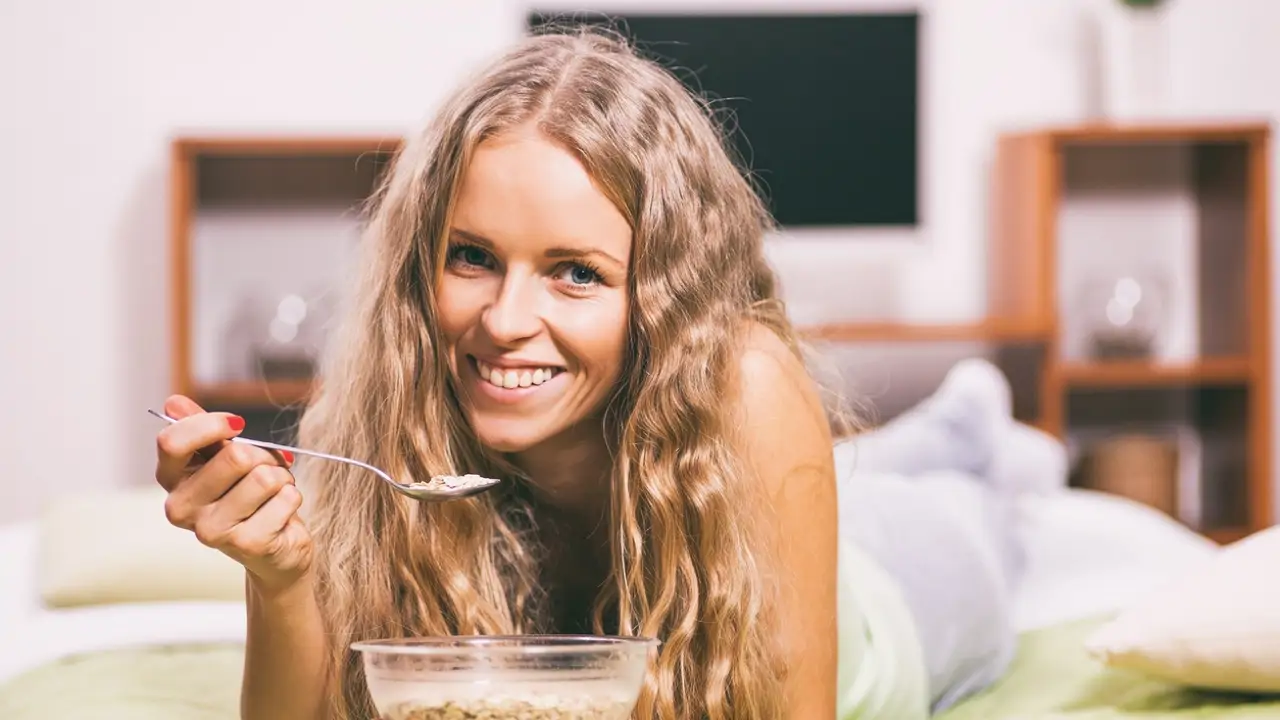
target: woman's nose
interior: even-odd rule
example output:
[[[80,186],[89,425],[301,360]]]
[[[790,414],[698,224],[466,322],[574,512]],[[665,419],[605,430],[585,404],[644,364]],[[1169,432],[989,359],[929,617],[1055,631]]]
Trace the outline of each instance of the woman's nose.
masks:
[[[530,278],[518,278],[508,275],[501,287],[498,294],[482,315],[482,323],[486,331],[497,344],[512,344],[536,335],[542,326],[537,312],[536,281]]]

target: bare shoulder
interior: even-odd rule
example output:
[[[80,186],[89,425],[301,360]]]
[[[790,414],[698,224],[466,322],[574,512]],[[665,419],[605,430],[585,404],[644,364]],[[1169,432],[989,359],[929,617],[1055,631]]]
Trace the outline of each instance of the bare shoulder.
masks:
[[[798,474],[810,477],[827,476],[831,461],[832,440],[829,424],[816,385],[803,363],[779,337],[766,326],[752,325],[740,356],[741,406],[741,436],[749,455],[754,458],[763,479],[774,489],[781,483],[795,480]]]
[[[743,409],[748,423],[761,422],[771,417],[793,420],[803,419],[818,422],[826,428],[826,418],[816,384],[801,360],[771,329],[754,323],[747,335],[739,360],[739,367]]]
[[[779,605],[782,645],[790,675],[787,684],[788,719],[833,718],[836,709],[838,653],[836,639],[838,635],[837,606],[838,504],[830,428],[817,388],[803,364],[783,341],[766,328],[753,328],[741,354],[742,454],[769,497],[783,592]]]

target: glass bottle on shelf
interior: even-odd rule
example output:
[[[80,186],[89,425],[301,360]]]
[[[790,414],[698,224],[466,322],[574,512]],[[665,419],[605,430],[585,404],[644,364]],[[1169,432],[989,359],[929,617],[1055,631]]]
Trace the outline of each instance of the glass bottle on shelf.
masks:
[[[316,374],[319,355],[323,347],[330,308],[322,293],[284,291],[269,296],[259,293],[247,295],[241,301],[237,317],[240,321],[229,328],[227,349],[231,356],[227,360],[242,371],[234,373],[256,381],[274,381],[309,380]]]
[[[1123,271],[1099,276],[1087,284],[1081,296],[1081,312],[1084,325],[1086,352],[1092,358],[1098,361],[1150,358],[1157,354],[1157,345],[1166,331],[1166,287],[1162,278],[1153,273],[1132,273]]]

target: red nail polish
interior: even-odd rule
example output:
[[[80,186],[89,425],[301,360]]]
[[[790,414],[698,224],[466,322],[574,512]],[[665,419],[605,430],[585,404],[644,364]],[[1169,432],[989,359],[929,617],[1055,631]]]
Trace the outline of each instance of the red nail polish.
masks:
[[[241,417],[233,415],[228,417],[227,422],[231,429],[236,432],[239,432],[245,428],[245,420]]]
[[[294,455],[290,451],[284,450],[280,450],[282,455],[287,464],[292,465],[294,462]]]

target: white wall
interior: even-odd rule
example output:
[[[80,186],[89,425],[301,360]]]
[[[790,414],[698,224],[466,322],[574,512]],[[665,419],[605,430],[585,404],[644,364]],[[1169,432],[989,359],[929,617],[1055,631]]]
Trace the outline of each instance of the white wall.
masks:
[[[402,132],[417,124],[461,73],[520,33],[524,4],[508,0],[449,2],[410,0],[176,3],[159,0],[52,1],[0,5],[0,88],[6,101],[0,144],[0,406],[0,521],[31,515],[64,484],[106,486],[149,481],[156,424],[143,410],[161,401],[169,389],[165,171],[169,136],[182,131]],[[812,296],[793,295],[798,321],[873,312],[920,320],[954,320],[977,316],[983,304],[984,177],[994,133],[1011,126],[1082,119],[1094,98],[1080,56],[1080,11],[1107,0],[825,0],[804,6],[843,9],[918,6],[925,10],[923,228],[903,240],[796,237],[777,242],[772,254],[793,291],[804,286]],[[1271,0],[1174,0],[1171,21],[1172,110],[1201,116],[1280,115],[1280,87],[1267,70],[1280,67],[1280,5]],[[740,7],[742,3],[663,3],[666,7]],[[655,7],[657,3],[610,1],[606,8]],[[867,290],[846,303],[837,302],[859,286]]]

